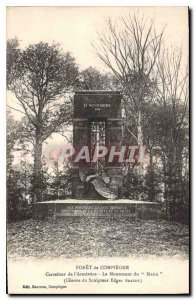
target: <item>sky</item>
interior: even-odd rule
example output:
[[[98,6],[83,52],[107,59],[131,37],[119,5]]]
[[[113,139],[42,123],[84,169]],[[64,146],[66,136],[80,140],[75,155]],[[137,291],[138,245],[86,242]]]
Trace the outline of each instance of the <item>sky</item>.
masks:
[[[40,41],[52,43],[54,41],[60,43],[65,51],[71,51],[82,69],[93,66],[101,70],[107,70],[102,63],[96,56],[95,52],[91,44],[97,37],[96,33],[104,29],[105,18],[109,16],[116,20],[121,15],[131,13],[136,13],[143,14],[149,18],[154,18],[157,32],[162,30],[166,24],[165,38],[167,45],[180,45],[182,42],[184,52],[187,51],[187,7],[128,7],[7,7],[7,39],[15,37],[19,39],[21,47],[26,47],[30,43],[36,43]]]

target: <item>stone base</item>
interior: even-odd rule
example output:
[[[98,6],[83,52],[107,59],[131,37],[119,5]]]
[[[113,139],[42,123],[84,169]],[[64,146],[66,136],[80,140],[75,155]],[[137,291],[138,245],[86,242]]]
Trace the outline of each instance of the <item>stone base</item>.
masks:
[[[66,218],[73,217],[77,218],[81,217],[90,218],[96,218],[117,219],[120,221],[121,218],[134,219],[158,219],[162,218],[161,205],[160,203],[153,202],[137,201],[125,199],[113,200],[81,200],[67,199],[65,200],[57,200],[53,201],[39,202],[33,205],[33,218],[41,220],[46,219]]]

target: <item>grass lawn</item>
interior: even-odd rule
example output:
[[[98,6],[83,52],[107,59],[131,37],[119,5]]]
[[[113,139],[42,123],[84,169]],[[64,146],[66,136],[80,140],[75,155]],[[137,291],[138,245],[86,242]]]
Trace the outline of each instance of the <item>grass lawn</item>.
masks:
[[[79,257],[96,257],[100,256],[104,257],[131,256],[152,256],[150,255],[160,256],[165,255],[186,258],[188,255],[188,249],[189,237],[188,226],[179,223],[160,220],[153,220],[149,221],[139,220],[140,221],[124,220],[84,219],[77,220],[67,219],[58,219],[55,221],[42,221],[28,220],[8,224],[7,231],[7,240],[8,258],[15,258],[33,257],[38,258],[51,258],[64,257],[68,258]]]

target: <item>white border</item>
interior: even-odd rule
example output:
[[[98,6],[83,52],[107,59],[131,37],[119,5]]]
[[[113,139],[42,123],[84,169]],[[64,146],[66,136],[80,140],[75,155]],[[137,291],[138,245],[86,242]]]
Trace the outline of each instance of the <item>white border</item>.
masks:
[[[49,0],[36,0],[32,1],[24,0],[8,0],[10,1],[1,0],[0,5],[0,79],[1,102],[0,113],[0,142],[1,147],[0,164],[0,193],[1,197],[0,202],[1,202],[0,213],[0,237],[1,243],[0,260],[1,258],[0,267],[0,295],[2,300],[8,297],[5,293],[6,279],[6,262],[5,258],[6,252],[6,238],[5,234],[6,230],[6,219],[5,215],[6,205],[5,197],[6,197],[5,181],[6,167],[5,152],[6,144],[5,146],[6,113],[5,115],[6,99],[5,74],[6,50],[6,6],[189,6],[193,15],[194,1],[176,0],[178,1],[171,0],[145,1],[135,0],[137,1],[123,0],[96,0],[92,1],[72,0],[55,0],[57,1]],[[191,77],[191,109],[193,108],[193,93],[192,89],[195,84],[195,79]],[[193,55],[194,43],[194,31],[193,24],[191,24],[192,28],[191,29],[192,33],[191,40],[193,42],[191,46],[191,55]],[[194,209],[195,205],[193,203],[193,190],[191,197],[192,204],[192,215],[195,216]],[[195,138],[194,121],[191,128],[192,132],[192,137]],[[192,183],[192,187],[195,186],[195,179],[191,177]],[[192,287],[194,287],[194,276],[192,276]],[[194,169],[195,163],[193,160],[191,168]],[[66,296],[66,300],[74,298]],[[194,228],[192,228],[193,237],[194,239]],[[191,112],[191,120],[193,122],[192,111]],[[136,299],[144,297],[130,297]],[[191,67],[193,72],[194,63]],[[56,298],[54,295],[49,298]],[[193,145],[192,143],[192,149],[194,149]],[[41,299],[41,296],[37,297]]]

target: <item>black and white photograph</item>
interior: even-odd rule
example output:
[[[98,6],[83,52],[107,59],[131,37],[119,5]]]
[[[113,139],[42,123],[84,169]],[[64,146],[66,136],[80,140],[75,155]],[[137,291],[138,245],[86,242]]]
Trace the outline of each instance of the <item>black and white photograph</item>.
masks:
[[[189,7],[150,6],[146,7],[126,6],[7,6],[6,11],[6,155],[6,190],[7,248],[7,294],[93,294],[166,295],[189,294],[189,251],[190,209],[189,116]]]

